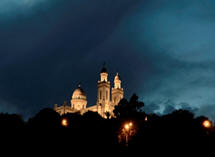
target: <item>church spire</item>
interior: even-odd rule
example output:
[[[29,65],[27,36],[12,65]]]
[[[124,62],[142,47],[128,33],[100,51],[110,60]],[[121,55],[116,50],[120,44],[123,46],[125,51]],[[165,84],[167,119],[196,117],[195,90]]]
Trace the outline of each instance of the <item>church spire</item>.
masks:
[[[117,73],[114,79],[114,88],[112,88],[112,103],[113,101],[114,105],[118,105],[118,104],[120,101],[124,96],[124,91],[122,87],[121,86],[121,81],[119,73]]]
[[[107,73],[106,63],[104,62],[101,72],[102,73]]]
[[[114,79],[114,88],[119,88],[120,90],[121,86],[121,82],[120,77],[118,71]]]
[[[108,82],[108,74],[107,69],[105,65],[105,62],[100,73],[100,81],[103,82]]]
[[[81,88],[81,82],[78,83],[78,88]]]

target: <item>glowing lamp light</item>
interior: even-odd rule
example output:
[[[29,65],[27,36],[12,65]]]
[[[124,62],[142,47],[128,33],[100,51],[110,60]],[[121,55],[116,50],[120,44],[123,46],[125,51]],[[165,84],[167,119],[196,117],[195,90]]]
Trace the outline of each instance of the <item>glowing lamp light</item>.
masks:
[[[211,122],[209,120],[205,120],[204,122],[203,120],[203,126],[206,128],[211,128],[212,126]]]
[[[125,124],[124,128],[127,130],[131,129],[130,128],[129,124]]]
[[[145,120],[146,121],[148,121],[148,117],[146,115]]]
[[[133,124],[132,122],[128,122],[130,123],[126,123],[124,126],[124,127],[126,130],[130,130],[132,128]]]
[[[129,126],[132,127],[133,125],[132,121],[131,123],[130,121]]]
[[[62,118],[61,124],[62,126],[67,127],[68,125],[68,121],[65,117],[63,120]]]

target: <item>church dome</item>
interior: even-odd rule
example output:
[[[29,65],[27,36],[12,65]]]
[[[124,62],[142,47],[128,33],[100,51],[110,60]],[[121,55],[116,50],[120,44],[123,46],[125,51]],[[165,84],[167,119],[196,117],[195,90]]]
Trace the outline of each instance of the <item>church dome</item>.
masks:
[[[87,98],[85,93],[81,87],[80,84],[77,89],[73,92],[72,99],[85,99],[86,101]]]

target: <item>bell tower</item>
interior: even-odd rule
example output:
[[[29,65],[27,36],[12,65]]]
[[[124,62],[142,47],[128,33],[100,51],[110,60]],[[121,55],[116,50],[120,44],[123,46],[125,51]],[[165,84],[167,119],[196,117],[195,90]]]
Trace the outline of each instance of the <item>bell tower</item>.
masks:
[[[119,104],[117,103],[121,102],[119,101],[124,98],[124,90],[121,86],[121,80],[119,74],[117,73],[114,80],[114,88],[112,88],[112,102],[115,106]]]
[[[100,73],[100,80],[98,81],[97,88],[98,89],[97,94],[97,104],[98,112],[103,116],[104,116],[106,112],[110,112],[110,81],[108,81],[108,73],[106,68],[105,65],[104,65]]]

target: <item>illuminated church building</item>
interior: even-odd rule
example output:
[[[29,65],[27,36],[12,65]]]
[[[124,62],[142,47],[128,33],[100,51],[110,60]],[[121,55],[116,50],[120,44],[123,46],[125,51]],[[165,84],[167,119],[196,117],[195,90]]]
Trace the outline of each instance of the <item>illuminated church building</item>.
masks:
[[[88,111],[98,112],[101,116],[105,118],[106,117],[106,113],[109,112],[111,116],[114,116],[113,111],[115,107],[124,96],[124,90],[121,86],[121,82],[119,74],[117,73],[114,79],[114,86],[111,91],[111,85],[109,80],[108,79],[108,75],[107,68],[103,67],[100,74],[100,79],[97,84],[97,100],[96,105],[88,107],[87,106],[87,97],[80,84],[78,87],[73,93],[71,100],[71,105],[69,106],[65,103],[61,106],[55,105],[54,110],[60,114],[61,115],[68,113],[74,113],[79,112],[82,114],[86,113]]]

